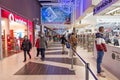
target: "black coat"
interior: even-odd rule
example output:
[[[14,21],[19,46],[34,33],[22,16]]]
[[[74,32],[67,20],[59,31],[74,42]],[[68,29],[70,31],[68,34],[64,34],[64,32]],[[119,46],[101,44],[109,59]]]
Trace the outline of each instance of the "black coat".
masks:
[[[61,37],[61,44],[65,44],[67,41],[65,37]]]
[[[31,47],[32,49],[32,45],[30,41],[31,40],[23,40],[22,44],[21,49],[25,51],[30,51]]]

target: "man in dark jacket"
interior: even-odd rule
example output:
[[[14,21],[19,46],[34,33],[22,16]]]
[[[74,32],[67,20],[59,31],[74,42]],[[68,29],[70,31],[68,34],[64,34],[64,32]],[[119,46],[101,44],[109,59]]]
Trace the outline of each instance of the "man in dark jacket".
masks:
[[[27,55],[28,53],[30,60],[31,58],[30,52],[29,54],[31,47],[32,49],[32,45],[29,39],[28,40],[28,36],[24,36],[24,40],[23,40],[21,48],[24,52],[24,61],[22,62],[26,62],[26,53],[27,51]]]
[[[64,54],[65,50],[65,44],[67,41],[65,37],[65,35],[64,35],[59,39],[61,39],[62,49],[62,54]]]

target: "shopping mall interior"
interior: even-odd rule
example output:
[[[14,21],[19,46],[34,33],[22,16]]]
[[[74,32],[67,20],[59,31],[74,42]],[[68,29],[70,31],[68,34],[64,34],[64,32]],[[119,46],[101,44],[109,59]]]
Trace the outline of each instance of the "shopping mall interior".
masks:
[[[119,71],[120,65],[120,0],[10,0],[0,0],[0,79],[3,80],[120,80],[120,69]],[[27,40],[25,39],[27,35]]]

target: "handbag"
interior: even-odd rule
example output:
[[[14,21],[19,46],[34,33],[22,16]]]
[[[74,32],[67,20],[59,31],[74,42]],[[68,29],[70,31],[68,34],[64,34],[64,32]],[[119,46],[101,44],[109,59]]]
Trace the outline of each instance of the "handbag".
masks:
[[[70,45],[67,41],[66,44],[66,48],[70,48]]]

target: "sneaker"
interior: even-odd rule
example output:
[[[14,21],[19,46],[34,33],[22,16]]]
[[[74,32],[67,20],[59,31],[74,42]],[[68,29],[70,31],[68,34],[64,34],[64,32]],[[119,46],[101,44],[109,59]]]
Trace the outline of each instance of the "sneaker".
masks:
[[[106,76],[100,73],[97,74],[98,77],[102,77],[105,78]]]

